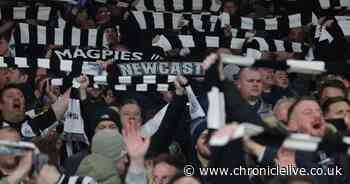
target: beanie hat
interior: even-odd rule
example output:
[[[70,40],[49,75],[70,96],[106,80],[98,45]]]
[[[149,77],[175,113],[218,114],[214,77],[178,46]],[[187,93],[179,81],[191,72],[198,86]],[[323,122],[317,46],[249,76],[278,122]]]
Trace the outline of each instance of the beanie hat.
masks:
[[[126,146],[123,140],[122,136],[118,131],[114,130],[102,130],[98,132],[97,132],[93,138],[92,143],[92,147],[91,149],[92,153],[98,154],[113,160],[118,160],[124,156],[127,152]]]
[[[117,112],[110,108],[103,108],[103,110],[96,113],[95,116],[96,118],[94,122],[95,122],[95,124],[93,128],[93,130],[95,130],[99,123],[103,121],[111,121],[115,123],[119,130],[121,130],[122,126],[121,125],[120,118]]]

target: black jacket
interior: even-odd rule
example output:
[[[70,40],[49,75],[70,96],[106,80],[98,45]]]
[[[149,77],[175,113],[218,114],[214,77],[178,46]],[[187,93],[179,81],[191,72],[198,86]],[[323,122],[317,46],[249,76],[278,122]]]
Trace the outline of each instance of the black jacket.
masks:
[[[50,127],[53,123],[57,121],[56,116],[52,108],[49,108],[48,110],[38,114],[33,118],[28,117],[30,116],[25,116],[25,118],[22,122],[16,123],[11,122],[4,120],[3,119],[0,123],[0,127],[3,128],[7,127],[11,127],[15,129],[20,132],[22,138],[27,139],[37,136],[41,135],[41,132]]]

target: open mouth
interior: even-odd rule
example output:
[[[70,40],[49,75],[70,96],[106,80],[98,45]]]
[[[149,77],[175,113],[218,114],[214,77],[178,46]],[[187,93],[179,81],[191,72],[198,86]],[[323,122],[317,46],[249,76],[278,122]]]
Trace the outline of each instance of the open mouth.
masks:
[[[22,106],[18,103],[14,103],[16,104],[13,104],[13,108],[16,109],[20,109],[21,107]]]
[[[321,123],[317,123],[313,125],[313,129],[319,129],[323,126],[322,125]]]

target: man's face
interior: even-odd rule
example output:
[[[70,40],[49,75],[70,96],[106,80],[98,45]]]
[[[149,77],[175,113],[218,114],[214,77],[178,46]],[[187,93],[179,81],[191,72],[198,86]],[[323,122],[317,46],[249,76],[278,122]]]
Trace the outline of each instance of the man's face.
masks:
[[[104,100],[106,103],[106,104],[110,105],[111,104],[116,100],[112,90],[109,90],[107,91],[105,96],[103,96]]]
[[[96,15],[96,23],[99,24],[104,24],[110,21],[111,17],[110,18],[111,13],[108,9],[107,7],[102,7],[98,8]]]
[[[292,131],[296,131],[300,133],[308,134],[314,136],[323,136],[325,132],[325,122],[319,105],[316,101],[310,100],[305,100],[300,102],[295,106],[288,124]]]
[[[153,180],[154,184],[168,184],[171,179],[176,173],[177,169],[175,167],[168,164],[164,162],[160,162],[154,167],[153,172]]]
[[[16,157],[14,156],[0,156],[0,169],[3,171],[1,172],[12,172],[10,171],[16,168],[18,161]],[[0,140],[16,141],[20,141],[21,139],[20,135],[16,132],[9,131],[6,129],[2,129],[4,130],[0,130]],[[8,174],[10,173],[6,173]]]
[[[23,77],[20,72],[19,69],[14,68],[10,68],[8,71],[8,76],[7,74],[8,81],[9,83],[14,84],[18,84],[22,82],[23,81]]]
[[[25,115],[25,99],[23,93],[19,90],[15,88],[10,88],[4,92],[2,98],[1,96],[0,108],[1,106],[2,115],[5,119],[6,115],[8,116],[15,117],[17,118],[26,116]]]
[[[291,28],[288,34],[288,39],[293,42],[302,42],[304,41],[305,33],[303,29],[304,28],[293,28],[292,30]]]
[[[240,78],[238,81],[237,86],[240,92],[244,99],[248,100],[252,98],[255,98],[260,97],[260,96],[262,92],[262,79],[261,75],[258,71],[247,69],[249,70],[242,71]]]
[[[348,115],[350,114],[350,106],[345,102],[336,102],[338,103],[334,103],[329,106],[329,109],[327,113],[325,113],[325,118],[328,119],[343,119]]]
[[[95,129],[95,134],[99,131],[107,129],[116,129],[117,127],[116,125],[113,121],[106,120],[99,122],[99,123]]]
[[[93,98],[97,99],[100,95],[101,94],[101,90],[99,89],[94,88],[90,87],[88,87],[87,90],[88,95]]]
[[[108,43],[113,44],[117,44],[119,43],[119,39],[118,34],[115,29],[111,28],[107,28],[106,30],[105,28],[105,36]]]
[[[223,12],[227,13],[231,15],[235,14],[237,12],[238,8],[239,7],[232,2],[226,2],[223,7]]]
[[[326,87],[326,89],[325,87],[320,95],[321,99],[321,101],[322,103],[329,98],[334,97],[345,97],[342,90],[338,88],[332,87]]]
[[[164,91],[160,92],[161,95],[163,100],[166,102],[170,103],[174,97],[175,96],[173,92],[169,91]]]
[[[192,177],[185,176],[187,177],[182,177],[178,179],[173,183],[176,184],[201,184],[197,181],[199,180],[197,180]]]
[[[210,158],[211,153],[209,147],[209,145],[207,143],[208,134],[208,130],[206,130],[202,132],[198,139],[196,143],[196,146],[195,147],[198,153],[202,156],[207,159]]]
[[[0,56],[4,56],[8,53],[9,49],[9,44],[7,40],[3,38],[0,38]]]
[[[124,128],[126,124],[132,125],[134,121],[138,127],[140,127],[142,123],[141,110],[139,106],[135,104],[127,104],[123,106],[122,106],[120,110],[120,118],[123,126]]]
[[[8,79],[9,69],[5,68],[0,68],[0,88],[2,88],[6,85],[8,84]]]
[[[36,70],[35,77],[35,81],[37,81],[37,80],[46,76],[47,76],[47,70],[43,68],[39,68]]]
[[[276,71],[274,75],[274,77],[275,85],[280,87],[283,88],[287,88],[289,84],[288,73],[285,71]]]
[[[273,69],[267,68],[259,68],[259,72],[260,72],[262,77],[262,81],[264,85],[268,85],[269,86],[274,85],[274,80],[273,75],[274,77],[274,73]]]

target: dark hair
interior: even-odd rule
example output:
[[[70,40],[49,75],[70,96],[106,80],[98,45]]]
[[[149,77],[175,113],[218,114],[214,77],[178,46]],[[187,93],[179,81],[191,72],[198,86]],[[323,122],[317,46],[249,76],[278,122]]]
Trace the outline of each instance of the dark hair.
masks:
[[[111,90],[113,93],[114,95],[114,89],[109,87],[107,87],[103,89],[101,94],[104,96],[107,96],[108,91]]]
[[[316,183],[313,178],[312,178],[308,176],[278,176],[274,178],[268,183],[271,184],[292,184],[294,182],[300,181],[307,182],[311,184],[316,184]]]
[[[14,84],[11,84],[7,85],[3,88],[0,90],[0,102],[2,102],[3,98],[2,98],[4,93],[8,90],[11,89],[16,89],[22,92],[22,94],[24,94],[22,90],[18,85]]]
[[[328,98],[322,105],[322,110],[324,113],[328,112],[331,105],[335,103],[342,102],[346,102],[350,107],[350,103],[346,98],[342,97],[330,97],[332,98]]]
[[[318,103],[316,99],[314,97],[308,96],[303,96],[299,98],[290,106],[289,110],[288,108],[288,115],[287,113],[288,122],[290,120],[291,116],[295,109],[297,105],[303,101],[314,101]]]
[[[200,183],[200,181],[198,180],[199,179],[193,176],[187,176],[182,172],[180,172],[178,173],[174,176],[173,176],[169,182],[169,184],[173,184],[178,180],[184,177],[191,177],[196,180]]]
[[[185,165],[185,163],[184,159],[179,157],[180,156],[167,155],[163,157],[159,157],[159,159],[155,159],[155,161],[154,165],[156,165],[163,162],[169,165],[174,166],[177,170],[182,171]]]
[[[337,80],[327,80],[323,82],[320,87],[319,92],[318,90],[319,94],[319,95],[321,99],[321,95],[325,88],[331,87],[332,88],[337,88],[341,90],[343,93],[345,98],[346,97],[347,99],[347,90],[345,86],[341,81]]]
[[[232,3],[238,6],[240,5],[240,1],[238,0],[223,0],[223,3],[221,4],[225,5],[227,3]]]
[[[6,31],[0,34],[0,39],[3,39],[7,41],[8,43],[10,41],[11,35],[11,29],[10,31]]]
[[[133,104],[139,106],[141,109],[141,107],[137,101],[136,99],[128,98],[123,100],[122,99],[120,106],[121,107],[126,106],[124,105]]]

